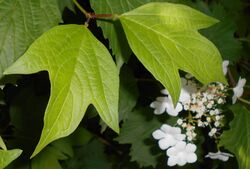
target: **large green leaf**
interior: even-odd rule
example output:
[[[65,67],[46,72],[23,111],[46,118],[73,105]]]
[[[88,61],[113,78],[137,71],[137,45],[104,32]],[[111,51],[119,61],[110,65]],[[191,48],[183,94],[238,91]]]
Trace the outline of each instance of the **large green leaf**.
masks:
[[[43,33],[52,27],[58,24],[61,20],[61,14],[59,9],[58,0],[52,0],[48,1],[40,0],[0,0],[0,79],[2,76],[3,71],[15,61],[24,53],[31,43]]]
[[[9,150],[1,150],[0,148],[0,169],[2,169],[6,167],[8,165],[14,160],[20,156],[22,152],[23,151],[19,149]]]
[[[103,44],[98,41],[85,26],[77,25],[66,25],[55,27],[47,32],[32,44],[28,51],[17,61],[9,68],[5,72],[5,74],[29,74],[38,72],[46,69],[49,73],[51,84],[51,96],[45,113],[44,122],[44,126],[40,140],[33,155],[35,155],[48,144],[54,140],[71,134],[76,128],[80,122],[89,104],[93,104],[99,113],[101,117],[111,128],[117,132],[119,131],[118,122],[118,90],[119,82],[117,69],[108,51]]]
[[[102,29],[104,36],[109,39],[109,45],[112,50],[113,53],[116,57],[116,62],[119,69],[125,61],[126,63],[131,53],[131,51],[128,44],[121,26],[119,22],[120,21],[116,21],[112,22],[109,20],[101,19],[97,21],[97,23]],[[166,1],[170,2],[177,2],[181,0],[90,0],[91,5],[95,12],[95,13],[100,14],[121,14],[134,9],[140,6],[150,2],[162,2]]]
[[[152,112],[150,109],[140,108],[142,109],[137,109],[132,112],[128,113],[128,118],[124,123],[121,128],[121,132],[118,138],[115,139],[118,141],[122,144],[131,144],[131,148],[130,153],[131,157],[131,161],[135,161],[139,163],[140,167],[154,166],[154,168],[157,164],[157,156],[152,153],[152,145],[157,145],[153,141],[152,137],[152,133],[155,129],[159,128],[161,124],[156,118],[152,118]],[[152,141],[150,144],[150,140]]]
[[[187,6],[183,5],[168,3],[150,3],[136,9],[121,15],[120,19],[125,31],[130,46],[137,57],[143,64],[154,76],[158,80],[168,89],[175,104],[178,100],[180,91],[180,79],[178,71],[179,69],[190,73],[203,83],[207,83],[217,81],[226,83],[226,81],[222,71],[222,60],[219,52],[215,46],[208,40],[199,34],[197,30],[216,24],[217,20],[203,14]]]
[[[225,146],[228,150],[234,153],[237,159],[239,167],[239,169],[248,169],[250,166],[250,148],[249,150],[250,144],[250,129],[249,125],[250,119],[250,111],[241,105],[235,105],[230,108],[233,112],[234,114],[234,118],[232,122],[230,124],[230,129],[227,131],[223,132],[220,143],[221,146]]]

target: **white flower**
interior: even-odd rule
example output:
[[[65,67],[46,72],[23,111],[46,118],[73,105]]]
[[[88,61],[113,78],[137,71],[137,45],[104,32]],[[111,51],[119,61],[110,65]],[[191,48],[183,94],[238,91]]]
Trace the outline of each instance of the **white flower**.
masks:
[[[169,95],[169,93],[167,89],[162,89],[160,92],[165,95]]]
[[[186,128],[187,127],[187,123],[183,123],[182,126],[182,128]]]
[[[172,99],[170,103],[169,101],[169,104],[167,106],[167,113],[172,116],[177,116],[179,112],[181,112],[183,109],[183,107],[181,103],[177,103],[176,107],[174,109],[174,106],[172,102]]]
[[[218,122],[223,116],[217,115],[216,114],[215,118]]]
[[[163,150],[164,150],[170,147],[175,145],[179,142],[185,139],[185,135],[183,134],[181,134],[181,129],[178,127],[172,127],[166,124],[163,124],[160,129],[157,130],[152,133],[153,137],[157,140],[160,140],[158,141],[159,147]]]
[[[156,101],[152,102],[150,105],[150,107],[155,109],[154,112],[154,114],[158,115],[162,114],[166,111],[168,102],[167,103],[168,97],[158,97],[157,96]]]
[[[219,98],[217,102],[219,103],[217,104],[221,104],[225,101],[221,98]]]
[[[169,165],[167,166],[174,166],[176,165],[183,166],[187,163],[193,163],[197,161],[197,156],[194,152],[196,151],[196,145],[188,143],[187,145],[184,141],[179,141],[175,146],[168,149],[167,152],[167,156],[169,156],[167,164]]]
[[[207,134],[211,137],[214,136],[216,134],[217,130],[216,128],[212,128],[210,132]]]
[[[214,125],[215,127],[219,127],[220,126],[220,122],[219,121],[215,121]]]
[[[204,125],[202,121],[200,120],[198,120],[198,127],[204,127]]]
[[[181,82],[182,86],[180,95],[179,100],[179,102],[186,103],[184,102],[189,102],[191,98],[191,94],[196,92],[197,90],[195,84],[190,81],[188,81],[184,78],[181,78]]]
[[[181,103],[177,103],[176,107],[174,107],[171,97],[171,96],[167,97],[157,97],[156,101],[152,102],[150,105],[150,107],[155,109],[154,112],[154,114],[159,115],[165,113],[163,112],[167,112],[169,115],[173,116],[177,116],[179,112],[183,110],[183,107]]]
[[[215,110],[212,110],[210,111],[209,112],[210,115],[215,115]]]
[[[228,74],[227,73],[229,62],[228,60],[224,60],[222,64],[223,70],[224,75]]]
[[[236,102],[237,98],[241,97],[242,96],[244,89],[243,91],[243,87],[244,87],[246,83],[246,79],[245,78],[241,79],[241,77],[240,77],[237,84],[233,89],[234,94],[232,98],[232,103],[234,104]]]
[[[178,119],[177,122],[178,125],[182,125],[183,124],[183,120],[182,119]]]
[[[217,109],[215,109],[214,112],[216,115],[220,114],[220,111]]]
[[[218,153],[217,151],[216,153],[210,152],[205,156],[206,158],[217,159],[225,162],[226,161],[230,158],[228,157],[235,157],[231,154],[227,153],[218,151]]]

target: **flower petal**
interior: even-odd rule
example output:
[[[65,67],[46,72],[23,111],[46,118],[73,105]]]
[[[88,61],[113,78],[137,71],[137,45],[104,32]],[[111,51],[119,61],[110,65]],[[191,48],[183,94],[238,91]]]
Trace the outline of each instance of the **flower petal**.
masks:
[[[179,151],[184,151],[186,146],[186,142],[182,141],[181,141],[177,142],[177,144],[175,146],[175,148]]]
[[[171,126],[167,124],[163,124],[161,127],[161,130],[166,133],[170,133],[172,129],[172,127]]]
[[[218,159],[225,162],[226,161],[228,161],[229,157],[228,156],[218,155]]]
[[[234,157],[235,156],[229,153],[221,152],[222,155],[230,157]]]
[[[175,147],[176,146],[169,148],[166,152],[167,156],[170,156],[168,157],[172,156],[176,156],[178,152]]]
[[[195,153],[191,153],[187,155],[189,156],[185,157],[187,158],[187,162],[189,163],[193,163],[197,161],[197,155]]]
[[[187,162],[187,161],[184,155],[183,155],[179,156],[179,157],[177,161],[177,164],[180,166],[184,166]]]
[[[169,93],[167,89],[164,89],[160,91],[161,93],[165,95],[169,95]]]
[[[157,139],[158,140],[163,138],[167,135],[165,133],[158,129],[159,130],[157,130],[152,133],[152,136],[155,138],[153,139]]]
[[[237,96],[235,95],[233,95],[232,100],[232,104],[235,104],[237,100]]]
[[[171,167],[176,165],[177,164],[177,160],[178,160],[176,156],[170,156],[168,159],[167,165]]]
[[[196,145],[189,143],[188,143],[186,147],[186,152],[191,153],[195,152],[197,148]]]
[[[159,115],[164,113],[166,109],[165,105],[161,102],[155,101],[151,103],[150,106],[150,107],[155,109],[154,112],[154,114]]]
[[[227,69],[229,68],[227,68],[229,64],[229,61],[228,60],[224,60],[222,64],[224,76],[225,75],[227,74]]]
[[[165,139],[160,139],[158,143],[158,144],[160,148],[160,149],[165,150],[171,146],[169,142],[169,140]]]
[[[177,134],[176,133],[175,138],[177,141],[181,141],[185,139],[186,137],[186,135],[184,134]]]

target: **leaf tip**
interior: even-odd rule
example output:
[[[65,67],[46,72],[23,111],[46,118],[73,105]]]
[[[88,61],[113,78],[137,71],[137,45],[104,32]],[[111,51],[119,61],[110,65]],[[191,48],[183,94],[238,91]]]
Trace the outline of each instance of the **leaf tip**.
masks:
[[[37,150],[37,147],[30,157],[30,159],[31,159],[37,155],[40,151],[41,150]]]
[[[119,125],[117,120],[117,123],[111,124],[109,124],[107,123],[112,130],[118,134],[120,133],[120,130]]]
[[[42,133],[42,135],[34,151],[30,157],[30,159],[31,159],[37,155],[39,153],[40,153],[41,150],[46,147],[49,143],[47,143],[43,141],[44,142],[40,141],[44,138],[42,137],[43,135]]]

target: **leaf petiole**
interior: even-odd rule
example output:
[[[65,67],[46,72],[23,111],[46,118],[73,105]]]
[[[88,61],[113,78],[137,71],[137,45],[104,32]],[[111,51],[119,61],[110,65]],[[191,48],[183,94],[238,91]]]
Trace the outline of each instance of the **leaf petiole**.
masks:
[[[88,12],[76,1],[78,0],[73,0],[74,3],[79,10],[86,16],[87,20],[85,24],[88,25],[89,21],[92,19],[101,19],[103,18],[108,19],[117,20],[119,15],[117,14],[97,14]]]
[[[91,16],[91,14],[84,9],[77,1],[78,0],[73,0],[73,2],[76,6],[86,17],[86,18],[90,18]]]
[[[240,100],[242,102],[250,105],[250,101],[246,100],[242,98],[238,98],[238,100]]]

